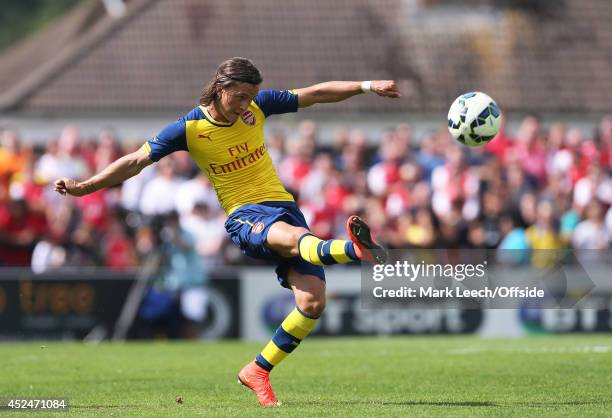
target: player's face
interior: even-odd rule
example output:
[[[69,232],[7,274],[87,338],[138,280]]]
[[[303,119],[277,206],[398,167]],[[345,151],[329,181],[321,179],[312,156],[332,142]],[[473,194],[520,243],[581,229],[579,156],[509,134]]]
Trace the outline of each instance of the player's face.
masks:
[[[247,83],[238,83],[230,87],[221,90],[219,105],[221,113],[228,123],[232,123],[245,112],[252,101],[259,91],[259,86]]]

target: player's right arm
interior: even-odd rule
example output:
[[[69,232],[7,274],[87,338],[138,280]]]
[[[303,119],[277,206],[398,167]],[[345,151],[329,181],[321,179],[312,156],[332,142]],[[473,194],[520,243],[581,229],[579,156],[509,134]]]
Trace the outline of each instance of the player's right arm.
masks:
[[[153,163],[149,156],[149,152],[145,150],[145,146],[116,160],[99,173],[84,181],[80,182],[70,178],[64,178],[58,179],[55,183],[55,191],[63,195],[81,196],[92,193],[98,190],[118,184],[138,174],[145,167]]]
[[[138,174],[144,168],[173,152],[181,150],[187,150],[185,130],[185,119],[181,118],[168,125],[154,138],[148,141],[138,150],[122,157],[112,163],[99,173],[86,180],[81,182],[68,178],[59,179],[55,183],[55,191],[63,195],[82,196],[104,188],[116,185]]]

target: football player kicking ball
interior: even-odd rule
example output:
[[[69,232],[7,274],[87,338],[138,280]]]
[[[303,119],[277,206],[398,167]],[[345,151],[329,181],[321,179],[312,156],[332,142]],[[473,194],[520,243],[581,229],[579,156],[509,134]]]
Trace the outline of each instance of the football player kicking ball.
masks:
[[[199,106],[166,127],[154,138],[148,141],[138,150],[115,161],[99,173],[81,182],[66,177],[55,181],[55,190],[63,195],[81,196],[120,183],[137,174],[145,167],[178,150],[188,151],[201,170],[207,174],[228,217],[225,227],[234,243],[246,254],[257,258],[277,261],[276,274],[281,285],[293,291],[296,307],[284,320],[270,341],[256,358],[238,373],[239,381],[254,392],[262,406],[273,406],[279,404],[269,382],[269,372],[295,349],[314,327],[325,306],[325,278],[322,266],[362,260],[372,263],[384,263],[387,252],[373,240],[366,222],[353,215],[347,221],[349,241],[335,239],[324,241],[311,234],[303,215],[292,197],[281,184],[264,143],[264,122],[269,116],[290,112],[319,103],[338,102],[359,94],[371,92],[384,97],[395,98],[401,96],[393,80],[381,80],[360,82],[331,81],[291,91],[259,90],[262,79],[259,71],[249,59],[233,58],[222,63],[202,93]]]

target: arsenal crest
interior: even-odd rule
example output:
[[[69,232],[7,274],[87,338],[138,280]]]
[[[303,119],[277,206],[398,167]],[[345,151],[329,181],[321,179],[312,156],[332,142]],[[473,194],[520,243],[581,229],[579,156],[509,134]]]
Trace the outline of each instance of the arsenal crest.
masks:
[[[252,111],[246,111],[241,116],[244,123],[248,125],[253,126],[256,124],[256,120],[255,116]]]
[[[261,222],[257,222],[252,226],[251,231],[252,233],[257,234],[262,232],[264,228],[264,224]]]

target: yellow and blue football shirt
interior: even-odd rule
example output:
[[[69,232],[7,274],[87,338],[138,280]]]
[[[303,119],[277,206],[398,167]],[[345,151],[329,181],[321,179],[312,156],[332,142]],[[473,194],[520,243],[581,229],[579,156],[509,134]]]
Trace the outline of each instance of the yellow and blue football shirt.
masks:
[[[264,142],[264,122],[269,115],[293,112],[298,111],[298,96],[291,91],[263,90],[258,93],[245,112],[233,123],[224,123],[214,120],[204,106],[198,106],[183,117],[165,127],[156,137],[144,144],[151,160],[156,161],[175,151],[183,150],[188,151],[201,170],[206,173],[217,194],[220,204],[228,215],[239,207],[247,204],[276,201],[294,201],[293,196],[285,190],[277,174]]]

